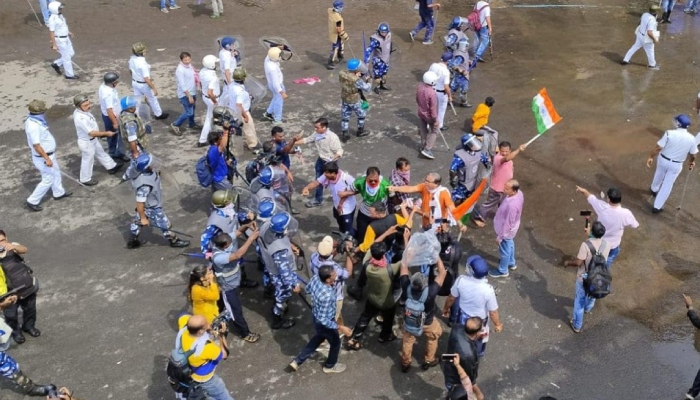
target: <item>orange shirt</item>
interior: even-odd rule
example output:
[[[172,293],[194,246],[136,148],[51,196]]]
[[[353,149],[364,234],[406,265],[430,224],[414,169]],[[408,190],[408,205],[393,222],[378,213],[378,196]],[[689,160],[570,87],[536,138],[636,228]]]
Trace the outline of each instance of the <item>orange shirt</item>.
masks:
[[[433,195],[426,187],[424,183],[417,185],[420,190],[422,202],[421,209],[423,213],[422,222],[423,226],[424,226],[430,223],[431,210],[430,205]],[[451,198],[450,192],[444,188],[440,189],[440,193],[438,199],[438,203],[440,207],[440,212],[441,218],[446,219],[448,218],[448,207],[454,207],[454,203]]]
[[[488,123],[488,119],[490,114],[490,107],[483,103],[480,103],[477,107],[472,117],[472,134]]]

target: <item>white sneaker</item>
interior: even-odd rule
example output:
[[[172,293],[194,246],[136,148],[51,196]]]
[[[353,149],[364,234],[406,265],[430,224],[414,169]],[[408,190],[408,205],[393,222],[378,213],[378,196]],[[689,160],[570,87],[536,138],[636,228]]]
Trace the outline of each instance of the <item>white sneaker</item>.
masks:
[[[289,364],[289,368],[294,372],[296,372],[298,370],[299,366],[295,360],[294,360]]]
[[[346,365],[341,363],[337,363],[331,368],[329,368],[323,367],[323,372],[326,373],[340,373],[346,370]]]
[[[176,10],[181,8],[180,6],[176,5],[174,6],[170,6],[169,9],[172,10]]]
[[[168,9],[166,8],[161,8],[161,9],[160,11],[164,13],[169,13]]]

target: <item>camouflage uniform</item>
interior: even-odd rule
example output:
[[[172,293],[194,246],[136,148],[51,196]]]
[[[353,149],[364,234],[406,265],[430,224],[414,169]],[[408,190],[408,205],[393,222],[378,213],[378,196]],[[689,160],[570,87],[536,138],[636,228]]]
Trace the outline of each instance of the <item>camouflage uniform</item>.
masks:
[[[357,126],[360,131],[364,129],[366,115],[366,111],[362,107],[362,103],[360,95],[360,91],[366,92],[371,90],[371,84],[361,79],[354,72],[344,71],[339,72],[339,79],[342,85],[341,92],[341,130],[346,133],[349,128],[349,122],[350,118],[353,113],[357,116],[358,120]]]

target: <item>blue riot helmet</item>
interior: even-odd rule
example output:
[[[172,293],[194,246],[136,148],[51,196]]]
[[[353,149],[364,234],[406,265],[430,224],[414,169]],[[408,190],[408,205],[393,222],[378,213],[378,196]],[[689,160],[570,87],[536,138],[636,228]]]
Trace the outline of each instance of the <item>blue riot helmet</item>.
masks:
[[[450,61],[448,65],[453,68],[456,67],[463,65],[464,61],[465,61],[463,56],[459,55],[457,56],[456,56]]]
[[[230,50],[232,49],[232,45],[234,44],[235,40],[233,37],[227,36],[225,37],[223,37],[220,42],[221,47],[225,49]]]
[[[335,12],[341,13],[343,10],[344,6],[344,2],[339,0],[337,0],[333,2],[333,8]]]
[[[144,153],[140,154],[136,159],[136,163],[135,167],[136,169],[139,173],[143,173],[145,171],[150,167],[152,167],[154,159],[150,154],[144,152]]]
[[[456,34],[452,33],[448,35],[447,35],[445,39],[445,46],[449,48],[451,48],[457,44],[458,42],[458,38]]]
[[[468,50],[469,46],[469,40],[466,38],[461,38],[457,44],[457,50],[459,50],[465,52]]]
[[[451,51],[447,51],[442,54],[441,59],[444,63],[445,62],[452,60],[453,56],[453,54]]]
[[[477,279],[481,279],[487,276],[489,269],[488,265],[482,257],[478,255],[472,255],[467,259],[466,266],[467,272],[473,277]]]
[[[467,151],[476,152],[481,151],[482,147],[481,141],[474,135],[470,133],[463,135],[460,140],[463,149]]]
[[[272,167],[268,166],[266,166],[260,173],[259,180],[262,185],[267,186],[271,186],[274,174]]]
[[[463,17],[455,16],[452,21],[448,27],[448,30],[455,29],[462,29],[462,27],[467,26],[468,22],[469,21],[465,18]]]
[[[135,107],[139,104],[138,103],[137,99],[133,96],[124,96],[120,101],[121,109],[124,110]]]
[[[291,219],[290,215],[286,212],[282,212],[273,216],[270,221],[270,230],[275,233],[280,234],[284,234],[286,230],[290,223]]]
[[[352,72],[356,72],[359,70],[361,63],[361,61],[360,60],[356,58],[352,58],[347,62],[347,66],[348,70]]]
[[[274,200],[268,197],[266,197],[259,202],[258,209],[258,217],[266,220],[270,218],[275,215],[276,209],[276,204]]]
[[[380,23],[377,30],[380,34],[384,34],[385,35],[389,33],[390,31],[389,23],[383,22],[381,23]]]
[[[675,121],[677,126],[681,128],[687,128],[691,125],[691,120],[689,116],[685,114],[681,114],[674,117],[674,121]]]

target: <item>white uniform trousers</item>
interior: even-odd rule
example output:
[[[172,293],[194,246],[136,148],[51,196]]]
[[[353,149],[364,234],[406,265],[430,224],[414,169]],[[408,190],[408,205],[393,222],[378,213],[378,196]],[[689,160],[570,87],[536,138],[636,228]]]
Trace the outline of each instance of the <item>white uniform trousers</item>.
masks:
[[[212,4],[213,14],[215,15],[219,15],[223,14],[224,10],[223,4],[222,0],[212,0]]]
[[[660,154],[657,158],[655,174],[652,182],[651,189],[652,191],[657,192],[654,202],[654,208],[661,209],[668,198],[671,192],[674,183],[683,168],[683,162],[678,163],[665,159]]]
[[[108,170],[116,167],[116,163],[104,150],[98,139],[96,138],[91,140],[83,139],[78,139],[78,144],[81,154],[80,182],[83,183],[90,181],[92,177],[93,168],[95,157],[102,166]]]
[[[442,128],[444,124],[444,117],[447,109],[448,103],[449,98],[446,93],[440,92],[436,92],[437,98],[438,109],[437,124],[438,128]]]
[[[221,95],[218,100],[218,106],[222,106],[234,109],[236,108],[235,97],[233,91],[233,83],[228,85],[223,83]]]
[[[154,94],[152,89],[145,83],[140,83],[132,80],[132,86],[135,96],[144,96],[147,100],[150,107],[156,117],[160,117],[162,114],[162,110],[160,106],[157,98]]]
[[[41,157],[37,157],[32,154],[32,161],[35,167],[39,170],[42,179],[33,192],[27,199],[27,202],[33,205],[38,205],[46,193],[51,189],[53,193],[53,197],[59,197],[66,193],[62,185],[62,178],[57,160],[54,154],[49,156],[54,166],[49,167],[45,164],[45,160]]]
[[[213,110],[215,106],[212,100],[204,94],[203,101],[207,108],[205,119],[203,124],[203,128],[201,132],[200,137],[198,141],[200,143],[208,143],[208,136],[210,132],[213,119]]]
[[[62,57],[54,61],[54,65],[63,66],[64,70],[65,76],[70,77],[74,76],[73,65],[71,59],[75,55],[72,43],[69,37],[63,38],[56,37],[55,40],[58,51],[61,56]]]
[[[636,40],[632,47],[629,49],[622,61],[629,62],[631,58],[640,48],[644,48],[648,59],[648,66],[656,66],[654,51],[654,43],[644,43],[643,39],[636,35]]]
[[[258,146],[259,142],[256,132],[254,121],[249,111],[247,111],[248,123],[243,122],[242,128],[242,132],[246,147],[251,148]]]

